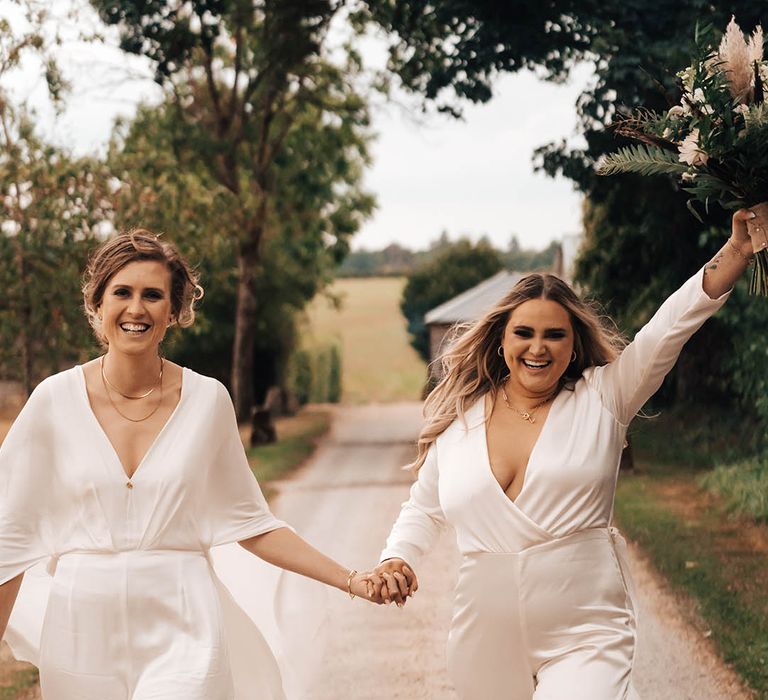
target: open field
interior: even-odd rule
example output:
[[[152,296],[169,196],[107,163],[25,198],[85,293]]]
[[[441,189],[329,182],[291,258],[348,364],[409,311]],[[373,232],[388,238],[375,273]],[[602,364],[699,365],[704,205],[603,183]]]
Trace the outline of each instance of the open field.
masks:
[[[399,303],[405,282],[405,278],[355,278],[337,280],[329,291],[340,300],[340,308],[335,309],[326,296],[320,296],[313,301],[308,310],[306,322],[302,331],[302,344],[307,348],[331,342],[338,342],[342,349],[342,366],[343,402],[350,403],[387,402],[419,399],[426,374],[425,364],[409,344],[405,319],[400,312]]]

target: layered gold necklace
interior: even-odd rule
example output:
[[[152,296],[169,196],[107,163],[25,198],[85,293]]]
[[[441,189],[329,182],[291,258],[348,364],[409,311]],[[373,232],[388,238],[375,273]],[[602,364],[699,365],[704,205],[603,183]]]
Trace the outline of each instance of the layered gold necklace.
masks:
[[[160,369],[158,377],[154,386],[146,392],[138,396],[125,394],[112,384],[106,376],[104,365],[104,356],[100,357],[100,371],[106,394],[113,408],[120,416],[129,421],[135,423],[142,422],[146,420],[156,413],[162,403],[163,396],[162,381],[164,366],[164,360],[160,356]],[[159,398],[158,402],[147,415],[140,418],[132,418],[124,414],[117,406],[110,392],[110,388],[119,395],[128,400],[137,400],[146,398],[152,394],[159,386]]]
[[[524,420],[531,424],[535,423],[535,411],[552,401],[558,393],[559,389],[557,390],[547,398],[526,410],[519,409],[511,404],[508,397],[503,384],[502,383],[501,388],[502,396],[505,404],[508,408],[516,413]]]

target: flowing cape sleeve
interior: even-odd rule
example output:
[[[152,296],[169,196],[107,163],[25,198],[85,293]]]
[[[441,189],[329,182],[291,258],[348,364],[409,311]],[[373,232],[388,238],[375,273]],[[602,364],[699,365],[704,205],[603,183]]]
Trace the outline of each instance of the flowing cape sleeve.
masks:
[[[208,468],[208,475],[202,496],[204,504],[203,514],[208,526],[211,546],[244,540],[288,525],[274,517],[250,468],[240,437],[234,410],[228,391],[221,383],[216,382],[216,397],[213,418],[213,438],[219,440],[219,449]]]
[[[51,399],[45,381],[35,389],[13,424],[0,449],[0,583],[4,583],[50,556],[49,548],[46,544],[47,520],[54,516],[51,489],[56,485],[53,472],[54,464],[53,433],[51,422]]]
[[[439,501],[438,484],[438,464],[436,442],[429,449],[425,461],[419,471],[417,480],[410,489],[410,499],[403,504],[400,513],[391,531],[380,557],[380,561],[391,558],[401,558],[413,568],[417,567],[421,559],[433,546],[445,524],[445,518]]]
[[[664,378],[674,365],[685,343],[727,300],[730,291],[716,299],[711,299],[703,290],[703,268],[667,299],[616,360],[606,366],[591,368],[584,373],[585,380],[600,394],[604,404],[620,423],[627,425],[645,403],[660,387]]]
[[[39,651],[43,618],[45,614],[51,579],[46,567],[53,553],[53,538],[62,518],[55,500],[57,483],[55,465],[52,380],[50,378],[38,385],[17,417],[0,448],[0,583],[6,582],[26,571],[3,638],[9,645],[15,658],[39,665]]]

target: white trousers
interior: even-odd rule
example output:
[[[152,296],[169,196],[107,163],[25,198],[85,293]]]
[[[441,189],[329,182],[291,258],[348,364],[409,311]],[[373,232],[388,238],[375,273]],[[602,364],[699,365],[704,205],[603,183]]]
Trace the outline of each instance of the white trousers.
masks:
[[[636,625],[623,539],[614,529],[588,529],[512,553],[479,552],[465,555],[459,572],[452,623],[448,643],[448,669],[461,700],[625,700],[638,697],[630,685],[635,648]]]
[[[43,697],[52,700],[230,700],[235,697],[218,595],[208,560],[202,552],[182,552],[164,550],[109,553],[72,553],[62,556],[58,563],[52,585],[42,632],[40,660],[40,678]]]

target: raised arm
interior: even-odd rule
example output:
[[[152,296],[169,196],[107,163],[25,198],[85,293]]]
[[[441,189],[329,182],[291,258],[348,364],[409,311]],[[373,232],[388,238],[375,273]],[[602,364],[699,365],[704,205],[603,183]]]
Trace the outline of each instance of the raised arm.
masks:
[[[660,386],[664,378],[674,365],[685,343],[725,302],[732,287],[748,265],[753,250],[746,222],[755,216],[748,210],[740,210],[733,215],[732,236],[710,262],[667,299],[616,360],[608,365],[584,371],[588,384],[599,392],[604,403],[618,421],[627,424]]]
[[[753,245],[746,222],[756,217],[749,209],[741,209],[734,214],[732,220],[732,235],[720,250],[704,268],[703,283],[703,289],[711,299],[716,299],[732,289],[735,283],[744,272],[753,257]]]

